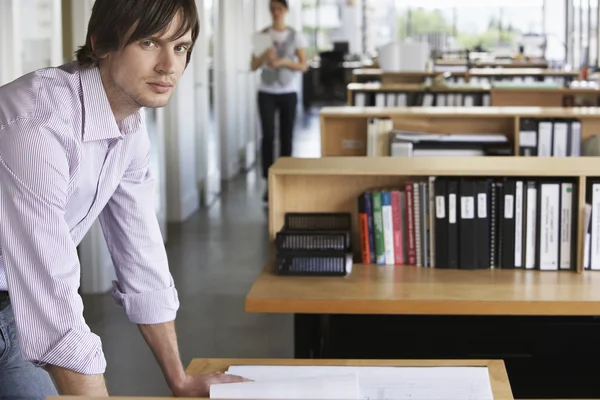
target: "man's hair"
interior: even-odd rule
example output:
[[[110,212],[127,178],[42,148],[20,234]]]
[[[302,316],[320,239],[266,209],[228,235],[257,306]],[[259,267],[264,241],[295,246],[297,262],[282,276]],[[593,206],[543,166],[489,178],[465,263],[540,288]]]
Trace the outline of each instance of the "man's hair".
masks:
[[[182,21],[175,34],[170,40],[176,40],[191,30],[192,42],[196,41],[199,31],[199,20],[195,0],[96,0],[94,4],[89,22],[85,45],[80,47],[75,54],[80,66],[86,68],[94,67],[98,64],[99,56],[107,52],[119,50],[132,43],[165,31],[178,12],[182,13]],[[191,58],[191,47],[187,55],[186,66]],[[125,37],[134,26],[135,28],[129,37]],[[94,41],[94,47],[92,47],[92,37]]]
[[[288,3],[288,1],[286,0],[271,0],[271,2],[274,2],[282,4],[287,10],[289,8]]]

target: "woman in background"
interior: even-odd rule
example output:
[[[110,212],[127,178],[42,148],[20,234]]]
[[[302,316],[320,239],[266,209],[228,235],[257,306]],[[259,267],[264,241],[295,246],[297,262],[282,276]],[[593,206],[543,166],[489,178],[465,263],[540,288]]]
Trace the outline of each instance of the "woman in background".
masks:
[[[297,107],[297,81],[302,73],[307,69],[306,63],[305,40],[303,34],[286,25],[285,19],[289,9],[287,0],[270,0],[270,10],[273,20],[272,25],[262,30],[261,34],[269,35],[272,41],[272,46],[260,54],[253,52],[251,66],[253,71],[262,68],[260,85],[258,91],[258,105],[262,129],[261,152],[263,178],[267,179],[269,167],[274,163],[275,111],[279,110],[280,148],[280,156],[292,156],[293,133]],[[268,202],[268,194],[266,189],[262,200]]]

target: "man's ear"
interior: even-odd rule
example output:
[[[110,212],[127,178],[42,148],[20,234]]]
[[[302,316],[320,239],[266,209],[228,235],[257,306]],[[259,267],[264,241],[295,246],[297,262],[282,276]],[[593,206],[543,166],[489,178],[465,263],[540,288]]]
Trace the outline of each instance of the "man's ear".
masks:
[[[90,44],[93,52],[96,56],[99,59],[103,59],[107,57],[107,54],[105,53],[98,53],[96,50],[96,39],[94,35],[90,36]]]

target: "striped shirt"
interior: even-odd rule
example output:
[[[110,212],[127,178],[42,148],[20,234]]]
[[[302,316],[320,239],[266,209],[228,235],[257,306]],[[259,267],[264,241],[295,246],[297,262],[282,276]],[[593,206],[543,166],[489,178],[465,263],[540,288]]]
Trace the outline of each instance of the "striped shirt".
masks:
[[[117,123],[111,109],[97,68],[79,69],[72,63],[60,67],[43,69],[26,75],[0,88],[0,290],[9,290],[23,357],[37,365],[53,364],[85,375],[105,372],[106,362],[99,337],[91,332],[83,317],[83,304],[78,292],[80,281],[80,267],[76,248],[95,220],[99,219],[116,271],[117,281],[113,283],[113,297],[124,309],[130,321],[139,324],[163,323],[174,319],[179,305],[153,203],[154,183],[149,171],[150,143],[141,111]]]

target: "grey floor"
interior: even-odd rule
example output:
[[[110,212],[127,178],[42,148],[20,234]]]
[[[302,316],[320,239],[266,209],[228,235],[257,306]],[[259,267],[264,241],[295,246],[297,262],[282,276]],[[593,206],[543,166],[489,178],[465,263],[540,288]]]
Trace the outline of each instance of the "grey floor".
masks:
[[[182,360],[186,366],[193,357],[293,357],[292,320],[290,315],[245,313],[244,308],[245,297],[268,256],[268,236],[267,215],[261,199],[265,184],[258,171],[253,170],[225,184],[220,200],[209,208],[201,210],[184,223],[169,225],[167,249],[172,273],[177,287],[181,304],[176,323]],[[108,365],[106,377],[111,395],[132,395],[165,396],[170,394],[158,366],[135,325],[128,322],[123,312],[108,295],[84,296],[85,317],[92,331],[101,337]],[[316,112],[298,115],[294,144],[294,157],[314,157],[320,155],[319,122]]]

